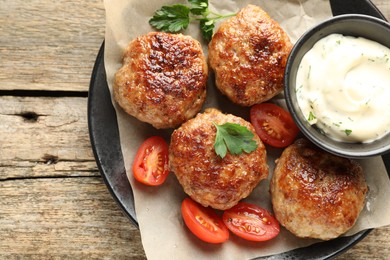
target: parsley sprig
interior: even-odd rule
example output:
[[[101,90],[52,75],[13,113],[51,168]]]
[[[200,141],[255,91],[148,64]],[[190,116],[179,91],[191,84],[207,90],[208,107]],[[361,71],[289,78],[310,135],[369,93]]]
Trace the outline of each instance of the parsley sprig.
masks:
[[[189,4],[185,5],[181,4],[177,4],[165,6],[163,6],[155,12],[153,17],[149,21],[150,25],[158,30],[172,33],[176,33],[181,31],[187,29],[188,25],[193,21],[199,21],[199,24],[203,39],[208,42],[210,41],[212,37],[215,24],[217,20],[233,16],[236,14],[230,14],[224,15],[213,12],[209,10],[209,5],[208,0],[188,0]]]
[[[243,152],[249,153],[257,149],[257,141],[253,140],[254,134],[245,127],[239,124],[231,123],[226,123],[222,125],[218,125],[214,123],[217,130],[215,142],[214,147],[216,154],[223,158],[225,157],[228,150],[231,154],[236,155],[240,154]]]

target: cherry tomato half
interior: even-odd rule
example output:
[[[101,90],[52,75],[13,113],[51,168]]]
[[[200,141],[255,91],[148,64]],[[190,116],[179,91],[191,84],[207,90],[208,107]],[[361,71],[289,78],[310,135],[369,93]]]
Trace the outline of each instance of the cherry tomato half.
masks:
[[[230,209],[226,210],[223,215],[223,221],[230,231],[231,231],[238,236],[251,241],[266,241],[271,239],[275,237],[279,234],[280,230],[280,226],[278,222],[268,211],[253,204],[243,202],[239,202],[238,204]]]
[[[299,132],[299,130],[292,118],[289,112],[278,106],[274,104],[270,103],[260,103],[262,104],[257,104],[251,107],[250,112],[250,120],[256,131],[261,140],[265,143],[270,145],[274,147],[281,148],[285,147],[291,144],[294,140]]]
[[[210,208],[206,208],[197,203],[189,198],[183,200],[181,208],[181,212],[185,223],[192,233],[200,239],[206,242],[211,243],[222,243],[229,239],[229,232],[227,228],[224,224],[220,217]]]
[[[139,148],[136,154],[133,164],[133,174],[136,180],[147,185],[156,186],[162,184],[166,179],[169,173],[168,160],[168,145],[165,140],[161,137],[157,136],[152,136],[144,141]]]

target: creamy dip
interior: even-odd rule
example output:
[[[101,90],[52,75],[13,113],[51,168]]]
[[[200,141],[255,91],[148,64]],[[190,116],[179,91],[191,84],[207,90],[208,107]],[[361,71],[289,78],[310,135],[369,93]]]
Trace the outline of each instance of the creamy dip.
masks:
[[[376,42],[363,38],[350,37],[339,34],[332,34],[320,40],[306,53],[301,62],[298,70],[296,82],[296,91],[298,103],[306,119],[310,124],[315,125],[325,134],[338,141],[351,142],[370,142],[380,138],[390,132],[390,49]]]

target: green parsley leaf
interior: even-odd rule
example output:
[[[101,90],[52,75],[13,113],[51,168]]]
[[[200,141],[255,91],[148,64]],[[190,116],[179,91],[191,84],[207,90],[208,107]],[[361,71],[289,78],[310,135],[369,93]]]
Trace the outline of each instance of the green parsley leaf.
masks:
[[[315,120],[316,118],[316,117],[312,111],[310,111],[308,118],[308,120],[309,122]]]
[[[348,129],[344,130],[344,131],[347,136],[351,135],[352,131],[353,130]]]
[[[311,71],[311,66],[309,66],[308,71],[307,79],[311,78],[310,77]]]
[[[156,11],[154,15],[149,21],[150,25],[161,31],[170,32],[175,33],[187,28],[189,24],[190,20],[189,14],[191,10],[186,6],[178,4],[170,6],[164,6],[160,9]]]
[[[155,12],[153,17],[149,21],[150,25],[158,30],[165,32],[176,33],[187,28],[190,22],[197,21],[200,23],[200,27],[202,34],[203,38],[208,42],[211,40],[213,33],[214,26],[216,21],[236,15],[236,13],[230,14],[220,14],[213,12],[209,11],[209,5],[208,0],[189,0],[187,5],[180,4],[176,4],[168,6],[163,6]]]
[[[225,157],[228,150],[231,154],[236,155],[240,154],[243,152],[249,153],[257,149],[257,144],[255,140],[253,140],[254,134],[245,127],[241,125],[233,123],[226,123],[222,125],[218,125],[214,124],[217,130],[215,142],[214,147],[216,154],[223,158]]]
[[[203,14],[207,13],[209,4],[208,5],[208,0],[188,0],[188,1],[191,5],[191,7],[190,12],[195,15],[203,15]]]
[[[203,39],[204,39],[208,42],[210,41],[212,37],[215,24],[214,25],[214,20],[211,20],[203,19],[201,20],[200,21],[200,27],[202,34]]]

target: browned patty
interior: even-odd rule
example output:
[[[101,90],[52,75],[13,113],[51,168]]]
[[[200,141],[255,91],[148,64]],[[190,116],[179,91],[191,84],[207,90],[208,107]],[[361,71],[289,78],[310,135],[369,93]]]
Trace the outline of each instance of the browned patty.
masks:
[[[368,189],[364,176],[362,167],[355,161],[330,154],[316,147],[305,139],[299,139],[293,144],[286,148],[278,160],[271,182],[270,188],[274,213],[279,222],[295,235],[301,237],[307,237],[327,240],[335,238],[349,230],[355,223],[363,207]]]
[[[232,207],[237,204],[239,200],[248,196],[259,182],[268,177],[268,166],[266,163],[266,152],[265,147],[259,138],[255,133],[253,126],[248,122],[241,118],[230,114],[224,114],[215,109],[208,109],[203,113],[198,114],[195,118],[188,121],[173,132],[169,149],[169,155],[170,169],[175,175],[187,194],[193,199],[204,206],[210,206],[216,209],[224,210]],[[254,151],[250,153],[243,153],[239,155],[234,155],[228,154],[222,159],[214,152],[214,145],[216,134],[216,128],[214,124],[220,125],[227,122],[241,124],[246,127],[255,134],[254,140],[258,143],[258,148]]]
[[[266,101],[270,99],[282,91],[284,71],[287,59],[292,47],[292,45],[288,36],[276,21],[272,20],[267,13],[259,7],[252,5],[248,5],[239,12],[236,16],[224,21],[214,35],[209,45],[209,60],[211,68],[215,71],[216,87],[233,102],[243,106],[248,106]]]
[[[130,42],[123,56],[123,65],[115,75],[114,89],[115,99],[126,112],[142,121],[152,124],[155,128],[172,128],[177,126],[196,115],[200,110],[205,100],[206,94],[206,83],[208,75],[207,61],[203,53],[200,43],[189,36],[159,32],[152,32],[137,38]]]

